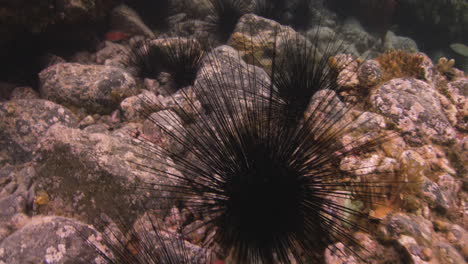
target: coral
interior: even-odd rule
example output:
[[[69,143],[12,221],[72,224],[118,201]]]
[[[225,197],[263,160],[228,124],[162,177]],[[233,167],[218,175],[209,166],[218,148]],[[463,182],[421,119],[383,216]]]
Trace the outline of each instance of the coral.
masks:
[[[447,58],[443,57],[441,57],[438,61],[436,66],[438,71],[445,74],[452,74],[453,70],[453,67],[455,63],[455,60],[453,59],[448,60]]]
[[[387,81],[395,78],[408,77],[412,77],[420,79],[423,79],[425,75],[425,71],[422,64],[424,60],[423,54],[415,53],[409,53],[403,50],[394,50],[382,54],[375,59],[380,63],[383,71],[383,81]]]

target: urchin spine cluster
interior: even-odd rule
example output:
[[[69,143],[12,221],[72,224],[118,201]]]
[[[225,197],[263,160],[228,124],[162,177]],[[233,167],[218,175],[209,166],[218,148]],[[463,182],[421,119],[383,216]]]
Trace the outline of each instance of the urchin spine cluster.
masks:
[[[340,138],[344,135],[353,132],[368,119],[357,123],[349,120],[350,108],[340,101],[336,94],[339,88],[335,81],[336,74],[324,64],[328,53],[319,58],[315,57],[316,52],[306,45],[292,46],[298,43],[294,35],[282,43],[290,43],[285,52],[297,53],[295,59],[308,67],[291,69],[286,61],[281,62],[280,55],[274,55],[273,65],[287,65],[272,69],[270,76],[272,81],[265,92],[265,83],[257,80],[260,71],[253,66],[241,66],[233,60],[225,60],[212,56],[206,57],[212,68],[229,67],[232,72],[230,76],[241,80],[242,84],[233,89],[234,79],[228,80],[229,76],[210,72],[202,68],[196,83],[194,88],[199,100],[214,111],[199,114],[203,117],[189,127],[175,123],[177,133],[166,131],[168,135],[183,145],[190,155],[174,153],[166,149],[153,149],[155,159],[175,169],[181,173],[168,173],[158,170],[152,171],[158,176],[171,178],[176,184],[172,186],[165,186],[167,191],[173,193],[176,200],[193,212],[204,217],[196,228],[203,228],[212,235],[205,245],[222,249],[219,253],[227,255],[237,263],[290,263],[292,259],[300,263],[305,257],[313,258],[331,244],[340,240],[348,245],[359,246],[349,229],[366,230],[360,221],[366,221],[366,214],[347,206],[345,201],[359,199],[364,200],[376,197],[379,193],[369,192],[369,188],[383,188],[382,182],[372,182],[366,174],[356,175],[356,171],[345,171],[340,169],[342,160],[359,152],[369,150],[385,138],[380,137],[364,142],[357,140],[347,144],[340,143]],[[302,96],[298,104],[293,103]],[[162,130],[166,128],[156,122]],[[173,163],[165,161],[170,157]],[[179,115],[189,114],[182,111]]]

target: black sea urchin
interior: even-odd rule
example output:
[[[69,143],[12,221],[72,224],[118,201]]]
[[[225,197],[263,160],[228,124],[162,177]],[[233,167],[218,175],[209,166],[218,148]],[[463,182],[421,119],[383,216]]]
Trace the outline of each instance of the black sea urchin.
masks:
[[[305,258],[315,258],[323,252],[326,247],[337,241],[350,245],[360,245],[352,236],[352,230],[366,230],[360,222],[366,220],[366,214],[350,207],[347,202],[360,199],[367,201],[382,194],[369,189],[382,189],[381,182],[373,182],[370,174],[354,169],[344,170],[345,159],[361,151],[368,151],[381,141],[382,137],[364,140],[368,135],[364,133],[347,143],[342,143],[340,138],[351,133],[359,133],[358,128],[370,120],[363,118],[358,121],[349,115],[350,107],[340,101],[336,94],[338,85],[327,85],[312,79],[333,78],[332,74],[315,67],[318,77],[311,74],[297,75],[300,84],[310,83],[311,92],[306,90],[308,102],[302,107],[302,115],[296,114],[292,123],[290,113],[291,107],[287,92],[277,92],[281,87],[277,87],[275,65],[280,58],[274,54],[270,82],[264,79],[265,72],[257,67],[243,63],[228,48],[220,47],[207,56],[194,86],[198,98],[209,111],[199,114],[202,118],[188,127],[177,122],[169,131],[157,120],[152,121],[172,138],[185,147],[187,153],[183,154],[154,146],[142,145],[153,152],[155,160],[171,168],[171,172],[145,166],[159,177],[169,177],[176,183],[171,186],[162,186],[184,207],[201,218],[195,229],[203,228],[208,238],[205,245],[217,249],[237,263],[302,263]],[[297,56],[305,60],[310,60],[311,56]],[[167,117],[167,122],[177,118]],[[292,75],[301,71],[291,71]],[[182,111],[178,115],[189,114]]]
[[[240,17],[245,14],[249,12],[250,8],[250,1],[242,0],[209,0],[209,6],[210,14],[208,17],[208,24],[207,28],[210,32],[214,32],[218,37],[221,42],[226,42],[233,31]]]
[[[139,43],[129,51],[127,60],[125,66],[136,70],[137,74],[140,78],[149,78],[156,79],[161,72],[169,73],[177,89],[193,84],[205,51],[202,46],[197,40],[190,38],[168,38],[158,40],[144,41]]]

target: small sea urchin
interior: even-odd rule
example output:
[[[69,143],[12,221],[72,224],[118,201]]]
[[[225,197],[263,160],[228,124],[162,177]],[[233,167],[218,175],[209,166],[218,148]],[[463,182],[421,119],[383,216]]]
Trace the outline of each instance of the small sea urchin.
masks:
[[[169,73],[177,89],[193,84],[205,51],[202,46],[197,40],[190,38],[168,38],[168,39],[145,41],[138,43],[134,48],[129,51],[126,63],[126,67],[136,70],[138,76],[142,78],[148,78],[157,79],[161,72]]]
[[[209,6],[210,14],[208,17],[208,25],[207,29],[211,32],[214,32],[218,37],[221,42],[227,41],[229,37],[232,33],[240,17],[250,11],[250,5],[249,1],[243,0],[209,0]]]

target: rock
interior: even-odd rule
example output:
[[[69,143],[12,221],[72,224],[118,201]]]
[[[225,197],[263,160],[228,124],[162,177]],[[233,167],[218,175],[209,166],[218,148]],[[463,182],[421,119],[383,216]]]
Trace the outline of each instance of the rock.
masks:
[[[424,176],[421,192],[422,195],[429,204],[431,207],[435,207],[436,209],[444,211],[449,209],[449,202],[444,193],[443,193],[438,185],[430,180]]]
[[[395,35],[392,31],[387,31],[387,32],[383,46],[384,46],[384,51],[399,50],[404,50],[408,52],[418,52],[418,48],[416,42],[410,38]]]
[[[168,110],[164,110],[152,114],[144,121],[142,129],[143,134],[142,137],[165,150],[170,151],[171,154],[180,154],[184,150],[184,146],[179,143],[174,137],[182,138],[186,136],[184,132],[187,130],[183,127],[183,123],[179,116],[175,112]]]
[[[90,125],[82,130],[88,133],[99,133],[106,134],[108,133],[110,128],[107,124],[100,123],[98,124],[94,124]]]
[[[409,259],[404,263],[413,264],[421,264],[430,263],[426,261],[429,260],[425,254],[424,253],[424,248],[419,245],[413,237],[404,235],[401,235],[397,240],[397,246],[406,253],[404,255],[409,256]]]
[[[339,54],[332,57],[329,61],[333,69],[339,71],[336,82],[339,86],[350,87],[356,87],[359,83],[357,72],[358,70],[359,64],[355,58],[351,55],[347,54]]]
[[[365,62],[360,65],[357,72],[357,76],[359,80],[359,84],[362,86],[367,87],[371,87],[377,84],[381,81],[382,81],[383,73],[379,63],[375,60],[366,60]]]
[[[396,252],[390,247],[385,247],[380,244],[367,233],[360,232],[356,232],[353,237],[359,244],[359,246],[353,248],[354,253],[349,251],[351,250],[346,250],[341,242],[335,244],[328,247],[325,252],[325,263],[330,264],[338,264],[363,263],[359,260],[365,259],[367,263],[382,263],[383,260],[389,263],[397,263],[400,259]]]
[[[73,113],[61,106],[49,101],[40,99],[30,99],[26,100],[22,99],[0,103],[0,147],[0,165],[6,162],[14,164],[30,161],[33,157],[38,140],[44,135],[48,128],[55,124],[59,124],[70,127],[77,127],[77,120]]]
[[[164,98],[163,103],[165,109],[169,109],[177,113],[181,117],[184,122],[190,122],[196,119],[201,117],[205,112],[202,106],[200,101],[198,99],[192,86],[188,86],[181,89],[174,93],[170,96]]]
[[[102,245],[96,240],[97,232],[92,228],[74,220],[61,217],[48,216],[46,217],[35,217],[25,226],[3,240],[0,244],[0,263],[16,264],[33,263],[55,263],[59,264],[72,263],[97,263],[100,258],[95,249],[87,244],[86,238],[92,240],[97,246],[102,247]]]
[[[447,90],[448,96],[452,101],[455,106],[456,110],[456,114],[455,116],[456,122],[455,126],[464,132],[468,132],[468,98],[467,100],[468,94],[468,78],[464,78],[459,80],[454,81],[447,84]]]
[[[105,41],[104,44],[105,46],[97,52],[96,53],[96,61],[98,64],[102,64],[104,65],[125,68],[125,62],[124,60],[127,55],[129,51],[128,50],[125,46],[115,43],[109,41]]]
[[[144,78],[143,82],[146,89],[156,94],[160,94],[164,96],[166,96],[169,94],[165,94],[163,90],[164,89],[160,89],[160,85],[158,81],[154,79],[146,78]]]
[[[240,51],[242,55],[248,54],[244,59],[252,59],[252,55],[264,65],[271,65],[271,51],[273,48],[273,43],[265,41],[267,40],[274,39],[276,35],[278,52],[280,53],[283,45],[283,41],[290,37],[297,37],[297,41],[302,43],[306,42],[309,47],[312,44],[303,36],[299,34],[290,27],[284,26],[273,20],[264,18],[253,14],[246,14],[240,18],[227,44]]]
[[[115,30],[123,31],[132,35],[141,35],[145,36],[149,38],[155,38],[155,35],[151,29],[147,26],[145,24],[137,13],[131,8],[124,4],[121,4],[113,9],[111,13],[111,28]]]
[[[0,103],[1,101],[1,100],[5,100],[10,99],[11,94],[14,89],[15,89],[16,85],[11,83],[1,82],[0,83]]]
[[[455,139],[455,131],[443,113],[436,91],[432,86],[420,80],[409,78],[393,79],[372,90],[370,98],[371,103],[380,110],[381,114],[391,119],[398,127],[403,132],[411,137],[404,138],[411,143],[421,144],[427,138],[437,143],[448,143]]]
[[[340,242],[328,247],[325,251],[325,263],[328,264],[357,264],[359,263],[355,256],[351,254],[346,254],[345,251],[345,245]]]
[[[409,236],[415,239],[419,245],[426,246],[430,246],[432,243],[432,233],[433,227],[431,222],[427,220],[420,216],[406,215],[401,213],[397,213],[387,217],[380,231],[381,238],[385,241],[392,240],[396,240],[400,239],[402,235]]]
[[[22,86],[20,87],[16,87],[12,92],[10,96],[10,100],[29,99],[39,99],[39,95],[35,90],[30,87],[26,86]]]
[[[68,128],[60,125],[51,127],[40,142],[36,182],[36,191],[45,192],[50,197],[48,202],[43,204],[35,204],[34,213],[53,214],[60,214],[66,216],[76,217],[96,226],[100,226],[100,216],[104,214],[115,220],[123,214],[128,222],[143,212],[145,208],[169,208],[164,199],[164,194],[157,194],[162,185],[173,184],[164,172],[168,161],[157,162],[147,157],[154,157],[155,154],[147,150],[151,143],[144,141],[139,143],[131,141],[129,137],[114,137],[108,134],[98,133],[90,133],[77,129]],[[151,195],[142,189],[152,188]],[[152,199],[155,195],[159,199]]]
[[[74,54],[70,59],[70,62],[88,65],[96,64],[96,54],[90,52],[85,50],[86,51],[79,51]]]
[[[438,256],[441,263],[454,264],[462,264],[466,263],[464,259],[457,250],[450,245],[450,244],[442,242],[438,242],[435,246],[435,251]]]
[[[62,63],[50,67],[39,73],[40,85],[40,92],[43,97],[58,103],[78,108],[82,107],[92,113],[108,114],[115,110],[123,99],[129,96],[136,94],[136,84],[134,79],[126,72],[122,69],[110,66],[92,65],[83,65],[75,63]]]
[[[90,115],[87,116],[83,119],[81,120],[79,124],[79,128],[81,128],[82,129],[95,123],[97,121]]]
[[[2,16],[0,16],[0,32],[6,32],[6,39],[11,39],[25,32],[37,33],[45,31],[50,26],[59,24],[60,26],[67,25],[80,25],[84,24],[88,25],[92,22],[96,22],[106,16],[111,8],[115,5],[115,1],[79,0],[59,0],[51,2],[45,2],[35,5],[30,5],[27,0],[4,0],[2,7]],[[18,29],[21,29],[18,33]]]
[[[351,18],[347,18],[342,27],[340,32],[344,39],[345,40],[351,43],[354,43],[357,49],[360,54],[371,48],[377,40],[376,38],[371,35],[365,30],[357,19]]]
[[[214,49],[202,59],[202,64],[194,84],[194,90],[199,101],[203,104],[210,105],[210,97],[215,96],[219,96],[220,91],[230,94],[222,96],[222,98],[236,98],[231,101],[216,107],[226,107],[227,104],[239,108],[239,104],[241,105],[245,103],[248,107],[252,102],[251,94],[256,94],[256,96],[265,96],[267,99],[269,92],[269,85],[270,81],[267,73],[262,68],[255,66],[246,64],[239,56],[238,52],[229,46],[223,45]],[[248,90],[251,89],[248,95],[244,95],[243,91]]]
[[[468,244],[468,232],[462,227],[458,225],[451,225],[448,230],[448,232],[449,242],[461,249],[465,248]]]
[[[157,96],[152,92],[145,90],[141,94],[134,96],[129,97],[123,100],[120,105],[120,109],[122,110],[124,116],[127,121],[131,121],[144,118],[154,112],[164,109],[164,98],[161,96]]]
[[[441,192],[446,199],[449,207],[448,208],[453,211],[456,212],[456,204],[458,203],[458,199],[457,195],[461,190],[461,184],[460,180],[456,179],[451,175],[447,173],[443,173],[438,175],[437,180],[437,184],[439,185]]]
[[[28,208],[32,208],[33,198],[33,193],[32,180],[35,175],[35,169],[30,165],[25,165],[16,167],[9,165],[0,168],[0,229],[8,230],[8,233],[6,233],[0,234],[0,240],[1,242],[10,231],[21,227],[21,221],[15,221],[12,219],[24,216],[28,213]]]
[[[310,29],[306,32],[306,37],[312,42],[316,42],[317,40],[322,41],[328,41],[333,40],[336,38],[336,34],[334,30],[332,28],[323,26],[317,26]]]

